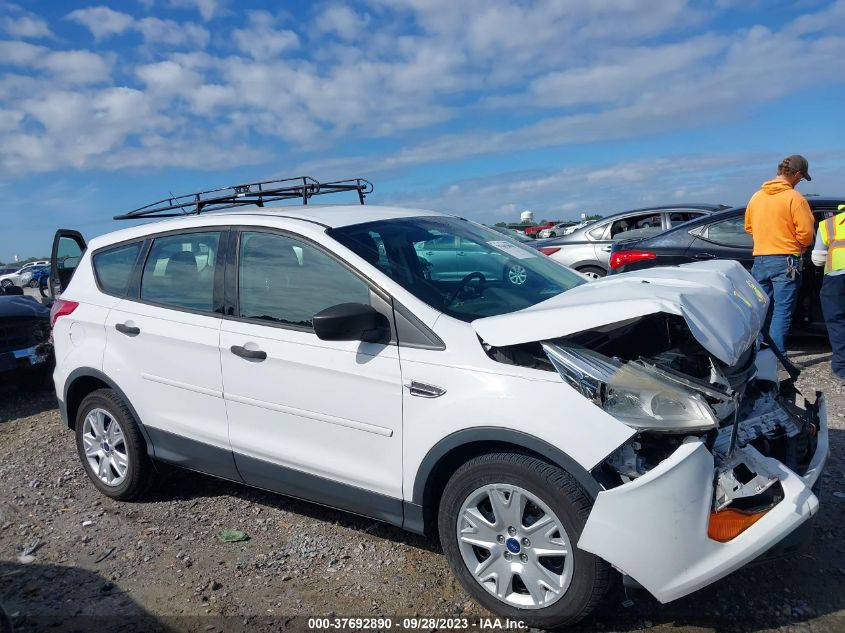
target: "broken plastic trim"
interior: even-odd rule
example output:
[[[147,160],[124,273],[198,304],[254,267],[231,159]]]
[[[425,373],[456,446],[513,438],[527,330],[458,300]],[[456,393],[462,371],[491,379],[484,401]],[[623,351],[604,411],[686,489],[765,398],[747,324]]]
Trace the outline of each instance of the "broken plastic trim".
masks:
[[[653,367],[647,368],[631,362],[625,364],[585,348],[542,342],[542,348],[557,371],[568,384],[594,403],[630,427],[640,430],[675,432],[691,432],[706,431],[717,427],[717,418],[699,391],[687,387]]]

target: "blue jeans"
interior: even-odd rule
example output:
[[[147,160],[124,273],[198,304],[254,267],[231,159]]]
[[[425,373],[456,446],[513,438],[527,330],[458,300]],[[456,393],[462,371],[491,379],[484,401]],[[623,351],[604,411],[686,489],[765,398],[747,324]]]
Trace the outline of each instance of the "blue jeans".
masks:
[[[825,275],[820,293],[821,305],[832,349],[831,368],[834,374],[840,378],[845,379],[845,274],[839,275]]]
[[[801,272],[797,271],[794,279],[787,278],[788,260],[794,260],[800,265],[801,257],[781,255],[755,256],[752,271],[752,275],[769,297],[770,305],[765,325],[773,342],[786,355],[786,336],[790,328],[801,282]]]

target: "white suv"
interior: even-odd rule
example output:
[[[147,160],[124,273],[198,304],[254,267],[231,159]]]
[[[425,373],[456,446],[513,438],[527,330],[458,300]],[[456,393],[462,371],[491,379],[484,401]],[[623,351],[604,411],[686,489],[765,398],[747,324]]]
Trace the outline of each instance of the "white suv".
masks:
[[[384,207],[308,205],[197,215],[120,230],[85,244],[78,233],[58,232],[51,285],[65,289],[52,308],[57,363],[55,384],[64,420],[75,431],[81,463],[96,488],[113,499],[137,498],[151,482],[157,460],[361,514],[438,537],[458,579],[479,603],[496,613],[542,628],[575,623],[600,602],[613,567],[664,603],[691,593],[762,555],[803,525],[819,508],[814,490],[829,450],[824,398],[817,393],[812,403],[797,396],[792,379],[779,381],[778,359],[759,339],[768,301],[745,270],[735,262],[717,261],[620,275],[593,283],[521,243],[467,220],[433,212]],[[450,276],[465,265],[441,259],[423,266],[424,244],[442,235],[485,255],[489,272]],[[515,261],[527,271],[525,284],[509,284],[504,271]]]

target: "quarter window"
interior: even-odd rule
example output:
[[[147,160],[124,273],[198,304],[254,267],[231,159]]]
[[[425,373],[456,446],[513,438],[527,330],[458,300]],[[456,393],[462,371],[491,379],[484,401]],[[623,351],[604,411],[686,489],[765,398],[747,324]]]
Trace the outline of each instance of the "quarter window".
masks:
[[[166,236],[155,239],[144,268],[141,287],[141,299],[178,308],[209,312],[213,310],[215,266],[221,234],[217,232],[208,232]]]
[[[366,283],[335,260],[316,248],[304,242],[278,234],[246,232],[241,235],[239,262],[239,317],[275,323],[311,328],[313,315],[329,307],[343,303],[369,303],[369,289]]]
[[[143,242],[135,242],[130,244],[120,246],[98,252],[93,257],[93,265],[97,278],[102,289],[105,293],[120,296],[125,296],[137,257]]]

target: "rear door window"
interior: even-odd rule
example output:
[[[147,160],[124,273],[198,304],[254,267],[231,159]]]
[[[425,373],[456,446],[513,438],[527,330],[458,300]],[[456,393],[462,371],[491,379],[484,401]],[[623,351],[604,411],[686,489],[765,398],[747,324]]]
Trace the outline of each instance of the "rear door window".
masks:
[[[752,236],[745,232],[744,223],[744,217],[741,216],[715,223],[709,226],[705,235],[705,239],[718,244],[736,247],[744,247],[751,248],[753,244]]]
[[[137,258],[143,243],[139,241],[99,251],[92,258],[96,277],[102,291],[108,294],[118,296],[125,296]]]
[[[213,312],[215,266],[220,243],[221,232],[198,232],[159,237],[154,241],[143,270],[140,296],[142,300],[172,307],[204,312]]]

